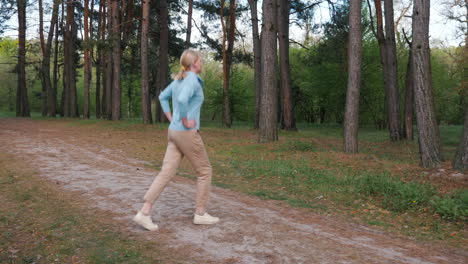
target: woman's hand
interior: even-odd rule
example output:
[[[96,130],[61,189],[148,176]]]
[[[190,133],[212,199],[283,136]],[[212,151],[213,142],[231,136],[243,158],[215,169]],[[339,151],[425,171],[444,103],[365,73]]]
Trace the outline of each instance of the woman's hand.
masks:
[[[165,112],[165,114],[169,122],[173,121],[172,120],[172,116],[171,112]]]
[[[187,120],[187,118],[185,117],[183,118],[182,119],[182,124],[187,128],[195,128],[197,124],[196,125],[196,120]]]

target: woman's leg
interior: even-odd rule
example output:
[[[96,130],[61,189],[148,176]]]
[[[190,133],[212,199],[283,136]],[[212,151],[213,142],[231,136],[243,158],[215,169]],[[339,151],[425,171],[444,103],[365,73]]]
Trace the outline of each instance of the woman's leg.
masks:
[[[169,141],[163,162],[161,170],[154,180],[144,197],[145,202],[141,210],[143,214],[149,215],[151,210],[152,206],[168,183],[175,175],[178,167],[183,156],[182,152],[177,148],[176,144],[170,140]]]
[[[208,201],[211,186],[212,168],[202,139],[200,135],[197,131],[187,131],[176,134],[175,142],[184,155],[190,162],[197,174],[197,188],[196,209],[195,213],[202,216],[205,212],[205,208]]]

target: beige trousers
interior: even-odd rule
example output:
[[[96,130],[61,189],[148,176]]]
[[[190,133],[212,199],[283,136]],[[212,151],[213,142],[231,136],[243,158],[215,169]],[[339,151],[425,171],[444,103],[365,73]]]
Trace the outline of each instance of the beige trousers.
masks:
[[[197,174],[197,195],[196,202],[197,208],[202,207],[204,208],[208,200],[211,184],[212,168],[200,134],[196,130],[182,131],[168,130],[168,144],[161,170],[154,180],[144,197],[144,201],[151,203],[155,202],[165,187],[175,175],[181,161],[184,156],[188,159]]]

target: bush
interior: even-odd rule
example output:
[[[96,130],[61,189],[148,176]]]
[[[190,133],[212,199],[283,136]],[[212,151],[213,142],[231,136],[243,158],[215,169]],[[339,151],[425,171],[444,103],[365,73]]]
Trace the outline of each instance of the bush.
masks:
[[[368,175],[363,177],[358,184],[358,189],[360,193],[368,196],[380,198],[382,199],[382,206],[387,209],[392,211],[399,212],[406,211],[412,209],[417,209],[422,207],[428,205],[431,199],[436,193],[435,189],[429,185],[414,183],[407,183],[397,179],[392,178],[390,175],[384,174],[378,175]]]
[[[431,203],[435,210],[435,212],[439,214],[442,218],[456,221],[459,220],[466,221],[468,218],[468,190],[464,189],[457,192],[452,195],[446,195],[442,197],[434,197]]]

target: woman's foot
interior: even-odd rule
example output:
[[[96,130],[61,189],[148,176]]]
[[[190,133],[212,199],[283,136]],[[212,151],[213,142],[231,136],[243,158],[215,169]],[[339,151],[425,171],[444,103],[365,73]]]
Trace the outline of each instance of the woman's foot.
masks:
[[[215,223],[219,222],[219,218],[218,217],[214,217],[208,214],[209,213],[205,213],[202,215],[195,214],[194,217],[193,222],[194,224],[205,225],[215,224]]]
[[[157,225],[153,223],[150,216],[148,215],[146,215],[139,211],[133,218],[133,221],[141,226],[146,229],[150,231],[154,231],[158,230],[158,225]]]

